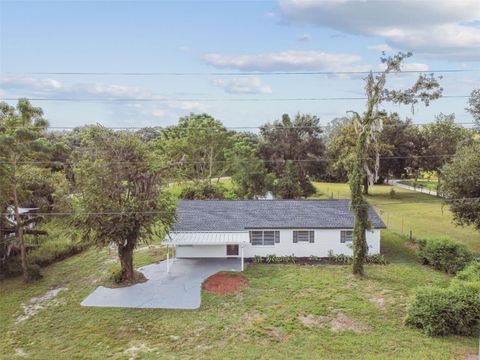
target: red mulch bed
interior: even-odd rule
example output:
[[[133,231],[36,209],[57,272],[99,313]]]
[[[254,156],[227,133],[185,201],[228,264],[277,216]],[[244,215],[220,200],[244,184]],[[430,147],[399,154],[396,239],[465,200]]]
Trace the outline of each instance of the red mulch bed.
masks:
[[[248,280],[245,276],[238,274],[234,274],[226,272],[220,272],[210,277],[204,282],[203,287],[205,290],[221,295],[235,294],[240,292],[240,291],[248,286]]]

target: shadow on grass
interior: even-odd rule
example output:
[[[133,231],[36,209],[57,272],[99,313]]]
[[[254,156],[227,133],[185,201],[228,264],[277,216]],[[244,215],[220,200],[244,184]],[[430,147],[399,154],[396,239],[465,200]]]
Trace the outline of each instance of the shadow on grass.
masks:
[[[387,230],[382,230],[381,239],[381,252],[386,258],[389,262],[396,263],[405,263],[409,264],[418,262],[418,257],[413,249],[409,248],[405,245],[407,239],[406,237],[391,231]]]

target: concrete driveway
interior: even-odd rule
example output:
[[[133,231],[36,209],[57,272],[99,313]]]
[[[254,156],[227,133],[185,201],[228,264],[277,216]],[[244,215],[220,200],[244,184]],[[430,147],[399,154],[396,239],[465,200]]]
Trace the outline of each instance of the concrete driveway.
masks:
[[[216,258],[203,259],[177,259],[171,267],[169,273],[166,272],[166,261],[149,265],[139,269],[149,281],[124,288],[108,288],[101,286],[80,303],[83,306],[110,307],[145,308],[180,309],[196,309],[200,307],[201,301],[201,287],[204,280],[216,273],[222,271],[241,271],[241,259]]]

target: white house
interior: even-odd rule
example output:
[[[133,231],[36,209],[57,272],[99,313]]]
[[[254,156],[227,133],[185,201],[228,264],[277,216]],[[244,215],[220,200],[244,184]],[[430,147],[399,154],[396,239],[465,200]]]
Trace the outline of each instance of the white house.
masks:
[[[273,254],[278,256],[291,255],[298,257],[308,257],[312,255],[319,257],[326,257],[330,254],[339,254],[352,255],[352,234],[354,223],[354,217],[347,200],[181,200],[177,208],[177,221],[169,235],[164,242],[167,246],[176,248],[176,258],[215,258],[236,257],[241,258],[243,267],[243,258]],[[373,209],[369,207],[369,216],[373,226],[371,231],[367,232],[367,241],[370,254],[380,253],[380,230],[386,226]]]

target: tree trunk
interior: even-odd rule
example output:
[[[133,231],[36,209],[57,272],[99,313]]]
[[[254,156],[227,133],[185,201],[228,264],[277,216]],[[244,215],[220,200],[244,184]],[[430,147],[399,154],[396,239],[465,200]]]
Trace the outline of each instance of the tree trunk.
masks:
[[[126,283],[133,282],[134,278],[133,259],[133,245],[127,242],[125,246],[118,244],[118,253],[120,261],[121,267],[122,282]]]
[[[7,261],[7,237],[6,232],[5,230],[7,226],[7,222],[5,217],[4,215],[0,215],[0,274],[5,274],[8,272]],[[0,208],[0,212],[2,213],[6,213],[6,211],[5,207],[1,206]]]
[[[364,172],[363,163],[364,155],[366,151],[367,141],[367,134],[364,128],[359,135],[356,150],[356,158],[354,163],[350,180],[350,187],[352,196],[351,205],[355,218],[355,223],[353,235],[353,265],[352,270],[353,274],[362,275],[364,274],[364,263],[368,252],[368,248],[366,240],[366,231],[368,227],[368,204],[362,194],[362,185],[366,177]]]
[[[368,176],[364,176],[363,185],[363,195],[369,195],[369,181]]]
[[[13,191],[14,209],[15,223],[16,229],[15,234],[16,238],[20,245],[21,257],[21,262],[24,282],[28,282],[28,266],[26,254],[26,250],[24,242],[23,233],[23,228],[21,218],[19,212],[19,204],[17,190],[16,164],[16,159],[14,159],[13,166],[13,177],[12,175],[13,182]]]

